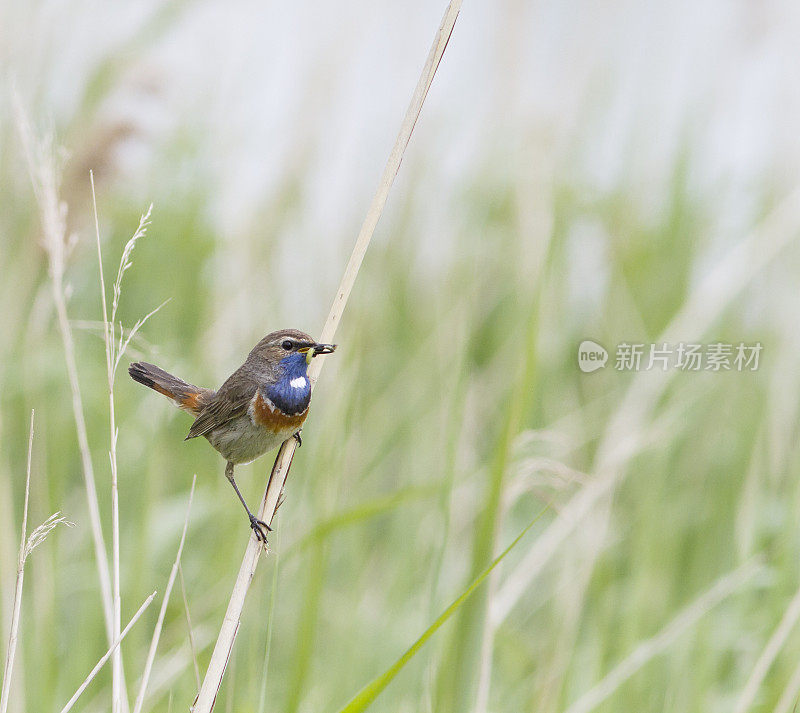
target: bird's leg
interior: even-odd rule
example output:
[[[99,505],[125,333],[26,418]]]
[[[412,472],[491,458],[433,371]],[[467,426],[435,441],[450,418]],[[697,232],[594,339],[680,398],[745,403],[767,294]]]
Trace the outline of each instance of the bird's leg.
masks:
[[[293,434],[293,438],[297,441],[297,446],[298,448],[302,446],[302,440],[301,436],[302,428],[297,431],[297,432]]]
[[[265,522],[255,517],[248,507],[235,482],[233,474],[234,466],[233,462],[228,462],[226,466],[225,475],[233,487],[239,499],[246,511],[250,522],[250,526],[253,530],[258,541],[266,543],[267,539],[267,535],[265,531],[272,531],[272,528]]]

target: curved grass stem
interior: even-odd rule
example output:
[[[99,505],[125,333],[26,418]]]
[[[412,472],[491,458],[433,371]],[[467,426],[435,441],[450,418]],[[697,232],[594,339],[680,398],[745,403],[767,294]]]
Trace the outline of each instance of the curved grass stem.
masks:
[[[400,130],[361,228],[320,337],[321,342],[332,342],[365,254],[387,199],[423,104],[451,35],[461,6],[461,0],[453,0],[447,7],[401,126]],[[252,536],[248,542],[211,659],[208,666],[200,691],[192,709],[194,713],[211,713],[235,640],[246,595],[255,572],[262,545]],[[272,522],[296,447],[296,439],[290,438],[283,444],[278,452],[257,517],[268,523]],[[308,369],[310,381],[315,384],[322,367],[322,360],[316,358]]]

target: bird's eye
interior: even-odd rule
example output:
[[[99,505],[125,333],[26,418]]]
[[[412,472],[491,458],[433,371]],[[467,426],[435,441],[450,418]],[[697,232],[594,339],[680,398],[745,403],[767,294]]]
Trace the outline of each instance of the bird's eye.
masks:
[[[281,345],[281,346],[284,350],[288,351],[292,350],[293,346],[293,344],[291,340],[284,340]]]

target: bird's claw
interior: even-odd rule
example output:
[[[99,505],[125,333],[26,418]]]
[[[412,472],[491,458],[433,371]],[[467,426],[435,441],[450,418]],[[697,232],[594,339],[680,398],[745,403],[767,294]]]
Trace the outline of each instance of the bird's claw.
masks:
[[[250,527],[254,532],[256,539],[260,542],[267,543],[267,532],[271,532],[272,528],[265,522],[256,518],[252,513],[250,516]]]
[[[302,441],[301,434],[302,428],[295,433],[293,435],[294,440],[295,439],[297,443],[297,447],[301,447],[302,445]]]

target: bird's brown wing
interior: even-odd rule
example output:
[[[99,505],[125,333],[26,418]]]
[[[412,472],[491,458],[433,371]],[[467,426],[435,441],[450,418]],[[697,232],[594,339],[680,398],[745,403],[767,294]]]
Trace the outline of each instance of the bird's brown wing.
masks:
[[[240,369],[229,378],[203,408],[193,423],[186,438],[187,440],[195,437],[202,436],[247,412],[253,397],[257,389],[257,383],[253,377]]]

